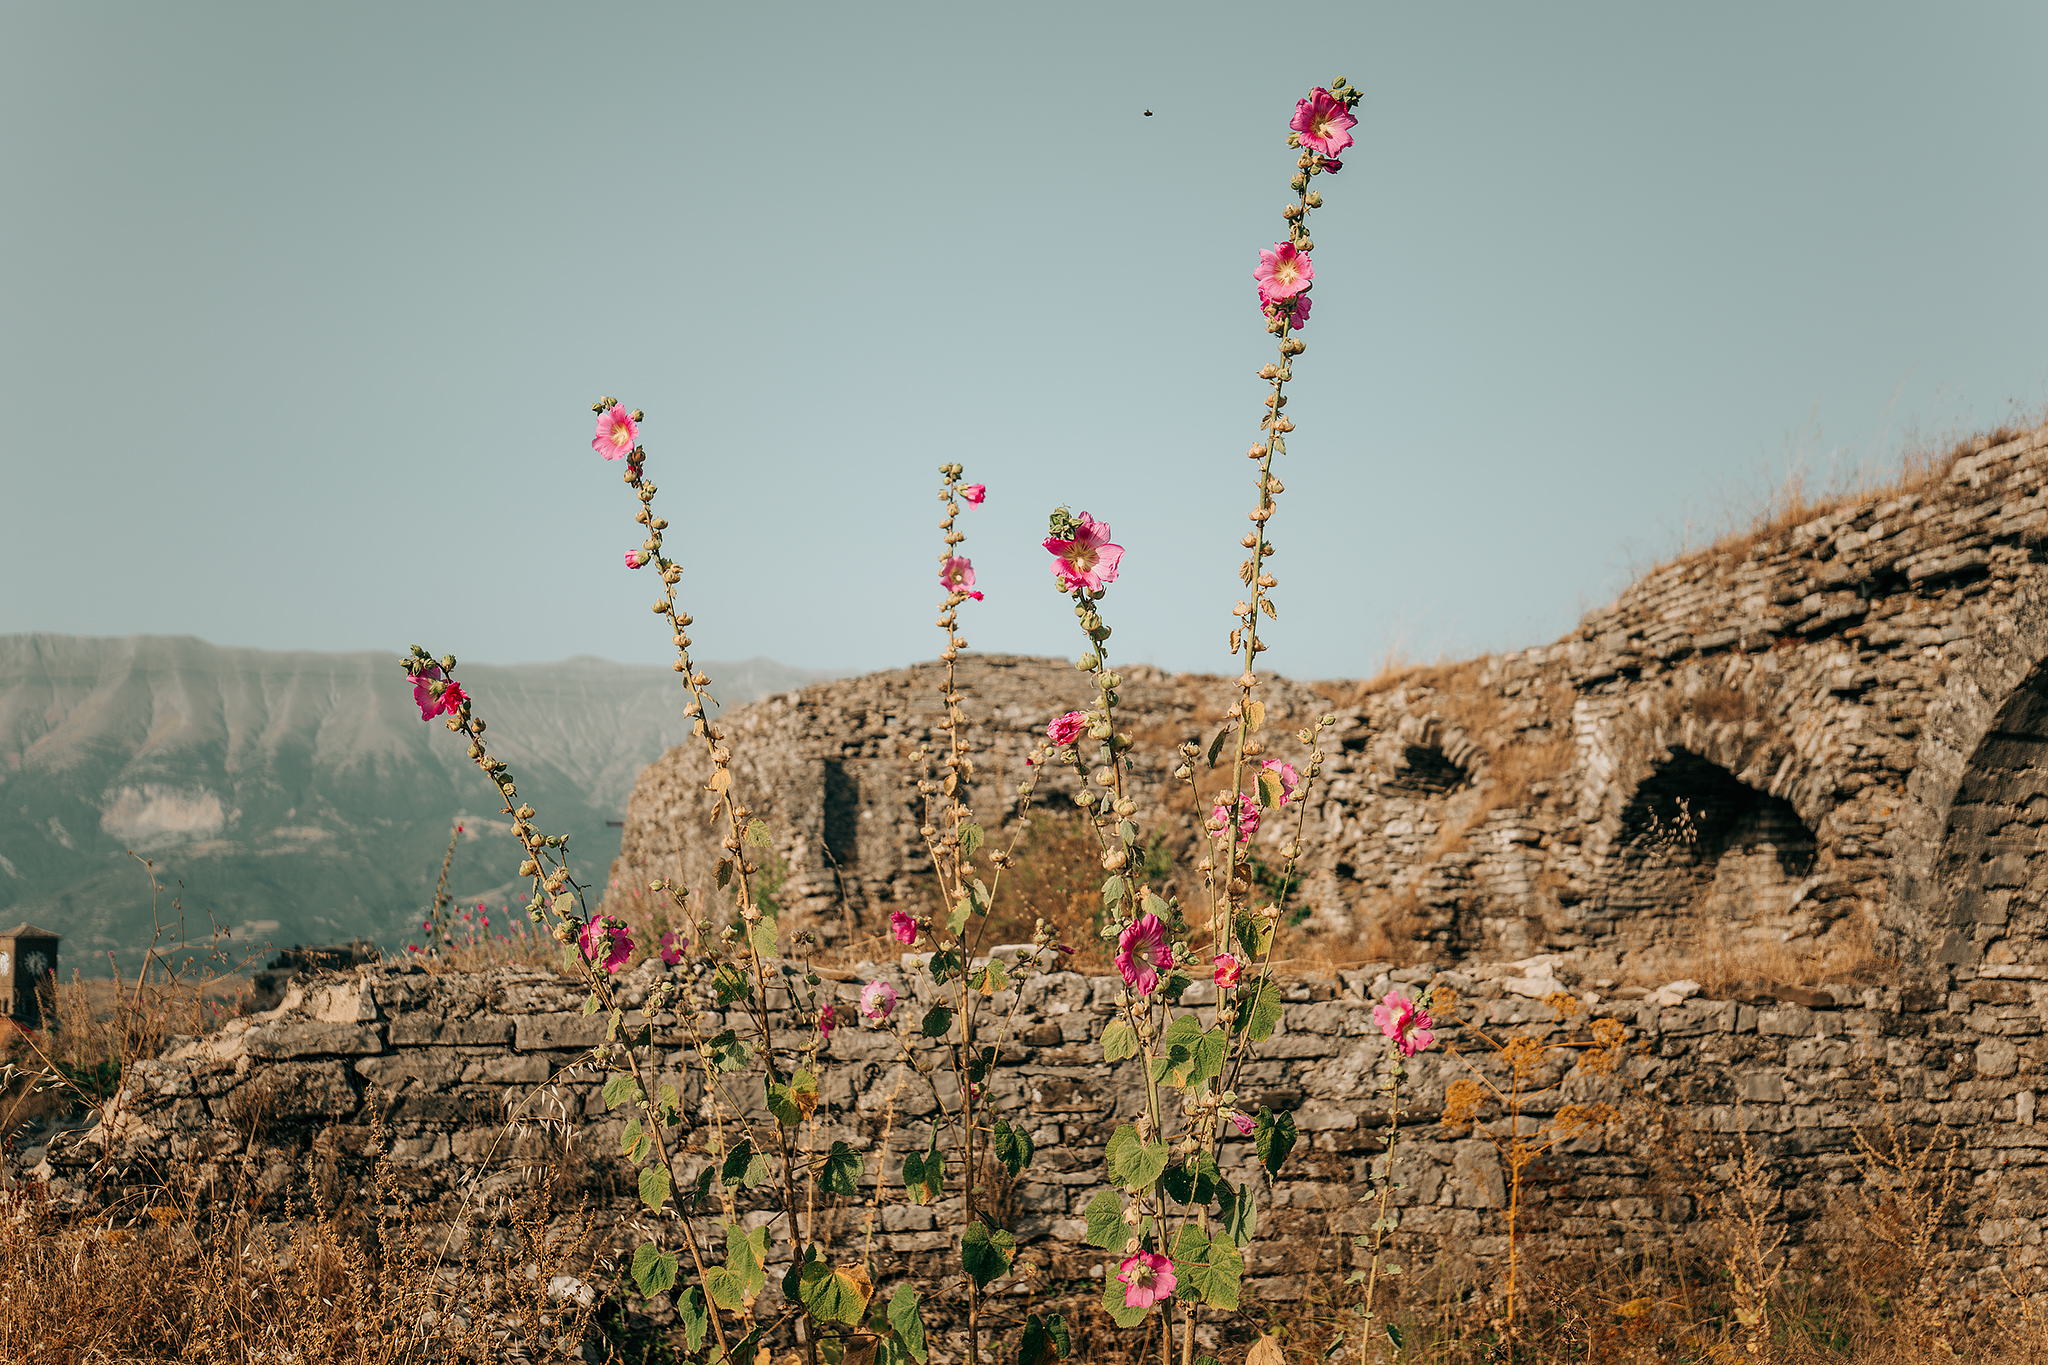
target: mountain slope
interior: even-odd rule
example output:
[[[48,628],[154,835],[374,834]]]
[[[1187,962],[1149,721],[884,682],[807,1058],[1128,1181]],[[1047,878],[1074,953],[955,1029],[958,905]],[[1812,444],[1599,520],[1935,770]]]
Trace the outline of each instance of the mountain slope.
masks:
[[[189,937],[204,937],[208,916],[251,944],[331,941],[357,935],[398,943],[431,893],[452,823],[464,822],[469,836],[457,853],[451,888],[462,901],[509,899],[519,857],[488,785],[444,726],[421,723],[396,654],[281,652],[216,647],[191,637],[90,638],[30,633],[0,637],[0,928],[25,918],[66,935],[64,962],[75,967],[110,950],[129,957],[147,945],[151,922],[148,877],[129,851],[151,857],[165,886],[182,889]],[[569,834],[573,867],[600,879],[619,843],[616,828],[639,771],[688,734],[683,693],[669,668],[578,658],[544,665],[462,665],[459,674],[545,830]],[[706,667],[722,700],[730,705],[828,676],[761,661]]]

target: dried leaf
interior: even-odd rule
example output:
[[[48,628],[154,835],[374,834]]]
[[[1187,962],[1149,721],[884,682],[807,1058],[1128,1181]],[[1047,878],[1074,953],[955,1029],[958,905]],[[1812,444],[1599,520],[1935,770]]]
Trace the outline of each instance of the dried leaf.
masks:
[[[1246,1365],[1286,1365],[1286,1358],[1276,1338],[1271,1335],[1262,1333],[1259,1339],[1251,1348],[1247,1356]]]

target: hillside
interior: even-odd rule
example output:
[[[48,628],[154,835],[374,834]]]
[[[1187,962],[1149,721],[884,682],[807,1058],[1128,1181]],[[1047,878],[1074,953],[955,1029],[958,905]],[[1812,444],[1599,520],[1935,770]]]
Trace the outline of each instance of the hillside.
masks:
[[[149,879],[129,851],[150,857],[167,888],[182,888],[189,937],[204,937],[209,916],[251,946],[328,941],[362,935],[395,944],[431,893],[452,821],[467,825],[450,886],[461,900],[500,903],[511,894],[518,849],[493,820],[493,794],[446,730],[420,721],[396,654],[283,652],[218,647],[190,637],[92,638],[25,633],[0,637],[0,927],[26,919],[65,934],[64,963],[88,969],[110,949],[130,958],[149,941]],[[570,834],[574,864],[600,879],[619,845],[618,821],[640,770],[688,733],[671,670],[584,658],[507,667],[463,663],[460,675],[546,829]],[[759,660],[706,667],[728,705],[826,676]]]

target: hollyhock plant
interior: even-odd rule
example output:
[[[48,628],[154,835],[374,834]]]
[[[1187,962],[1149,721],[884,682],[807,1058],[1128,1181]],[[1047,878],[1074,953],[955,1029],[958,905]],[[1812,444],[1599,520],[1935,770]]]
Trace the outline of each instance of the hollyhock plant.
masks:
[[[1246,793],[1239,793],[1237,797],[1238,817],[1236,823],[1236,842],[1243,843],[1249,841],[1259,828],[1260,812],[1252,797]],[[1219,802],[1212,810],[1212,819],[1221,823],[1226,830],[1231,824],[1228,806]]]
[[[1119,936],[1119,951],[1115,959],[1116,966],[1129,986],[1142,996],[1148,996],[1157,988],[1159,971],[1171,968],[1172,956],[1165,943],[1165,925],[1156,915],[1147,913],[1126,927]]]
[[[860,1010],[870,1021],[879,1022],[886,1020],[893,1011],[897,1002],[897,992],[887,981],[876,980],[870,982],[863,988],[860,999]]]
[[[1126,1258],[1120,1265],[1116,1278],[1126,1286],[1124,1298],[1126,1308],[1147,1308],[1172,1296],[1177,1283],[1170,1258],[1164,1254],[1140,1251]]]
[[[974,587],[976,576],[970,558],[954,556],[946,559],[940,568],[939,581],[949,592],[963,592]],[[978,599],[980,594],[970,594]]]
[[[905,912],[898,911],[891,914],[890,919],[892,933],[899,943],[906,945],[913,945],[918,941],[919,929],[916,919]]]
[[[419,707],[422,720],[429,721],[440,715],[455,713],[468,698],[458,683],[446,682],[438,696],[434,695],[434,684],[441,681],[445,675],[438,665],[430,665],[414,675],[415,704]]]
[[[827,1005],[821,1010],[818,1023],[818,1029],[821,1037],[828,1040],[836,1026],[834,1005]]]
[[[688,949],[688,940],[682,938],[673,930],[665,930],[660,937],[660,957],[664,964],[670,967],[679,965]]]
[[[1403,1057],[1412,1057],[1431,1046],[1434,1041],[1432,1017],[1412,1001],[1396,992],[1390,991],[1374,1009],[1374,1022],[1401,1053]]]
[[[1289,127],[1298,134],[1301,145],[1323,157],[1337,157],[1354,142],[1350,131],[1359,122],[1344,102],[1322,87],[1315,87],[1307,98],[1299,101]]]
[[[1254,1119],[1249,1115],[1236,1111],[1228,1112],[1228,1120],[1237,1130],[1242,1137],[1250,1137],[1254,1135],[1256,1124]]]
[[[1111,528],[1107,523],[1096,521],[1085,511],[1075,520],[1073,537],[1065,539],[1049,535],[1042,546],[1055,557],[1051,569],[1060,578],[1063,588],[1096,590],[1116,580],[1124,547],[1110,542]]]
[[[976,483],[962,487],[961,496],[971,505],[977,506],[982,504],[985,498],[985,485]]]
[[[1047,726],[1047,735],[1055,745],[1071,744],[1077,741],[1085,731],[1087,724],[1087,717],[1084,712],[1073,711],[1056,718]]]
[[[595,435],[591,443],[593,449],[607,460],[616,460],[629,454],[637,443],[637,425],[632,417],[622,406],[613,405],[599,415]]]
[[[651,562],[652,556],[647,552],[638,549],[625,551],[624,557],[627,568],[636,570]]]
[[[1235,955],[1227,952],[1216,956],[1212,960],[1214,968],[1214,984],[1219,988],[1233,988],[1239,984],[1243,965]]]
[[[1270,304],[1278,300],[1292,298],[1310,287],[1314,274],[1312,260],[1291,242],[1278,242],[1272,250],[1260,249],[1260,263],[1255,267],[1254,274],[1262,304]]]

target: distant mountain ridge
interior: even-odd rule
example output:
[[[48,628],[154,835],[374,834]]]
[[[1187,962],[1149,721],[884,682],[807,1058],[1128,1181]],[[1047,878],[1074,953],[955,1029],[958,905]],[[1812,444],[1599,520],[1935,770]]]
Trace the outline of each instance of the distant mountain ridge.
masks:
[[[518,857],[489,788],[454,735],[420,720],[395,652],[285,652],[216,646],[192,637],[0,634],[0,923],[27,919],[65,935],[63,964],[88,968],[110,950],[129,959],[149,942],[149,879],[128,851],[151,857],[166,888],[182,889],[188,939],[203,939],[210,916],[250,946],[368,937],[395,945],[429,899],[453,822],[468,827],[450,882],[459,900],[501,903],[512,895]],[[584,658],[508,666],[462,663],[458,673],[491,726],[491,738],[548,832],[568,833],[573,867],[600,880],[618,846],[620,820],[639,771],[688,734],[684,692],[670,668]],[[706,666],[716,695],[729,706],[833,676],[761,660]]]

